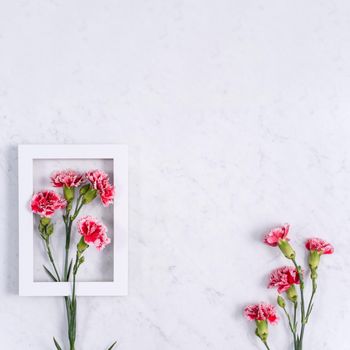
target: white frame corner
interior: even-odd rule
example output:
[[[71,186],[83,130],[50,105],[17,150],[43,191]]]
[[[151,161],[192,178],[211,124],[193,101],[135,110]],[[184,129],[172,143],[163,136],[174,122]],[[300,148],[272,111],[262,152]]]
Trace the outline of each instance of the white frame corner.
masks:
[[[113,179],[118,191],[118,197],[113,206],[114,224],[114,252],[113,282],[77,282],[76,291],[78,296],[126,296],[128,292],[128,147],[124,145],[117,145],[106,144],[102,145],[18,145],[18,175],[19,197],[19,296],[65,296],[71,294],[71,282],[35,282],[33,268],[33,215],[27,206],[33,194],[33,159],[113,159]]]

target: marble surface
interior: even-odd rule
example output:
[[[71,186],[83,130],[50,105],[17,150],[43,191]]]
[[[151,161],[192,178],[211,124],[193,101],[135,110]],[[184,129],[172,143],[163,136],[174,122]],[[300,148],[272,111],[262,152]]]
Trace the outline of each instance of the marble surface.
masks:
[[[118,339],[120,350],[262,349],[253,335],[253,326],[241,317],[244,304],[262,300],[273,301],[276,293],[266,289],[268,271],[286,262],[277,251],[260,244],[262,234],[270,227],[283,222],[292,223],[291,236],[301,258],[303,254],[302,242],[307,236],[320,235],[335,244],[336,254],[323,259],[313,321],[306,333],[306,349],[347,350],[350,298],[350,137],[349,101],[350,83],[350,3],[346,1],[264,1],[260,0],[174,1],[147,0],[143,1],[79,0],[73,2],[12,0],[0,2],[0,180],[2,184],[0,220],[0,308],[1,348],[16,350],[52,350],[51,336],[64,339],[65,319],[62,299],[17,297],[18,267],[17,162],[16,147],[18,143],[127,143],[130,148],[130,295],[122,298],[79,298],[78,350],[106,349],[112,340]],[[285,338],[286,323],[271,329],[271,349],[290,349]]]

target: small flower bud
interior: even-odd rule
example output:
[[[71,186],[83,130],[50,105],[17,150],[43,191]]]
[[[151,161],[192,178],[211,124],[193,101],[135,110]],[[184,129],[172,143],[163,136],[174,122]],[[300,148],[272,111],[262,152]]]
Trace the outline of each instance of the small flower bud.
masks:
[[[51,221],[51,219],[47,217],[42,217],[40,220],[40,224],[44,226],[47,226]]]
[[[277,304],[283,309],[284,309],[286,305],[285,300],[282,296],[279,295],[277,298]]]
[[[96,198],[97,194],[97,190],[93,189],[89,189],[83,196],[83,203],[86,204],[90,203],[92,201]]]
[[[296,255],[295,251],[294,250],[288,241],[284,240],[280,240],[278,244],[279,247],[282,252],[286,258],[290,259],[294,259]]]
[[[293,302],[293,303],[297,302],[298,296],[297,292],[296,291],[295,285],[294,284],[290,286],[286,292],[286,294],[289,300]]]
[[[42,217],[44,218],[41,218],[39,224],[38,229],[43,239],[47,239],[50,234],[52,234],[53,230],[53,225],[49,223],[51,223],[51,219],[46,217]]]
[[[89,190],[91,186],[89,185],[91,184],[87,184],[87,185],[82,186],[80,190],[80,194],[83,195]]]

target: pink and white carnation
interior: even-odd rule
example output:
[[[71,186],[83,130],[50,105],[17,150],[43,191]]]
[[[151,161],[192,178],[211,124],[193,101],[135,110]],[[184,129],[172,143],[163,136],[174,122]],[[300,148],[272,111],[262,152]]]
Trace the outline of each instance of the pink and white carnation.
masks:
[[[94,244],[96,248],[100,251],[104,249],[111,241],[107,234],[107,228],[95,218],[91,216],[84,216],[79,220],[78,225],[78,231],[84,238],[85,243],[90,244]]]
[[[265,321],[265,320],[272,324],[276,324],[278,321],[278,319],[275,307],[273,305],[266,303],[261,303],[253,305],[248,305],[244,310],[244,316],[249,320],[256,320]]]
[[[310,238],[312,239],[308,239],[305,245],[306,248],[310,251],[316,251],[320,254],[333,254],[334,250],[334,247],[329,243],[319,238]]]
[[[100,170],[94,170],[86,173],[85,177],[92,185],[94,189],[98,191],[102,204],[106,207],[113,203],[114,198],[115,194],[115,189],[113,185],[109,183],[109,177],[104,171]]]
[[[278,245],[280,241],[281,240],[290,241],[287,237],[289,230],[290,225],[289,224],[285,224],[285,225],[275,228],[270,231],[265,235],[264,239],[264,243],[266,244],[274,247]]]
[[[44,190],[46,191],[41,191],[33,195],[30,205],[31,205],[31,209],[34,213],[39,215],[42,217],[50,217],[54,214],[56,210],[62,209],[66,207],[67,202],[56,193],[56,192],[48,190]]]
[[[296,284],[300,284],[300,280],[299,275],[296,269],[297,268],[285,266],[275,270],[271,273],[268,288],[277,288],[278,293],[282,293],[288,290],[292,285]]]
[[[54,173],[51,177],[51,181],[54,187],[64,187],[62,186],[71,187],[77,187],[81,185],[84,181],[84,177],[83,174],[81,174],[73,170],[62,170],[64,171],[59,171]]]

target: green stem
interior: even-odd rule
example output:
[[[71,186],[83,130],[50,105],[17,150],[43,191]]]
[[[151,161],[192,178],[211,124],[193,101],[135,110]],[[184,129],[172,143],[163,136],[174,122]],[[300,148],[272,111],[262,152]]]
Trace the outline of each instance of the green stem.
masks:
[[[300,285],[301,303],[301,313],[300,311],[301,317],[301,330],[298,342],[298,350],[302,350],[302,345],[305,327],[305,308],[304,289],[304,281],[301,267],[298,265],[295,259],[292,259],[294,265],[298,272],[299,277],[300,281]]]
[[[297,329],[297,313],[298,303],[296,302],[295,301],[294,306],[293,320],[294,332],[294,344],[295,350],[298,350],[298,346]]]
[[[64,218],[66,233],[65,255],[64,272],[64,280],[68,282],[68,268],[69,254],[71,238],[71,233],[72,225],[74,221],[78,215],[83,205],[82,199],[83,195],[79,195],[78,199],[77,199],[75,208],[74,212],[72,216],[70,216],[70,210],[67,210],[65,215]]]
[[[295,350],[297,350],[296,330],[295,325],[295,313],[294,316],[294,324],[292,323],[291,318],[285,307],[283,309],[287,317],[289,326],[291,331],[293,335],[294,347]],[[294,305],[294,309],[295,311],[295,306],[296,302]]]
[[[263,340],[264,346],[265,344],[266,349],[270,350],[270,348],[267,343],[268,342],[264,342]]]
[[[56,275],[57,281],[60,281],[60,277],[57,269],[54,260],[51,250],[50,244],[49,242],[49,238],[47,238],[46,240],[45,238],[45,243],[47,251],[48,256],[51,263],[54,269]]]
[[[73,288],[72,297],[66,296],[65,299],[65,303],[67,316],[68,330],[68,335],[70,347],[70,350],[75,350],[76,328],[76,298],[75,294],[76,274],[77,270],[75,267],[73,275]],[[69,255],[71,240],[71,235],[72,225],[74,221],[78,215],[83,205],[81,201],[83,195],[80,195],[77,200],[74,212],[72,216],[70,216],[70,210],[67,210],[66,214],[64,218],[66,233],[65,255],[64,274],[64,280],[68,282],[69,277],[68,274],[68,267]],[[77,259],[75,265],[77,264]]]
[[[79,254],[77,250],[76,258],[73,269],[73,285],[71,301],[67,304],[69,305],[68,311],[69,309],[68,317],[69,321],[68,326],[68,331],[70,347],[70,350],[75,350],[76,328],[76,312],[77,308],[76,299],[76,275],[78,271],[79,265]]]
[[[317,289],[316,278],[312,279],[312,292],[309,303],[307,308],[306,317],[305,323],[308,323],[309,317],[312,311],[313,305],[314,296],[315,296]]]
[[[71,236],[71,227],[72,223],[68,215],[67,216],[67,220],[65,225],[66,231],[66,236],[65,251],[65,255],[64,274],[64,281],[68,281],[68,266],[69,252]]]

